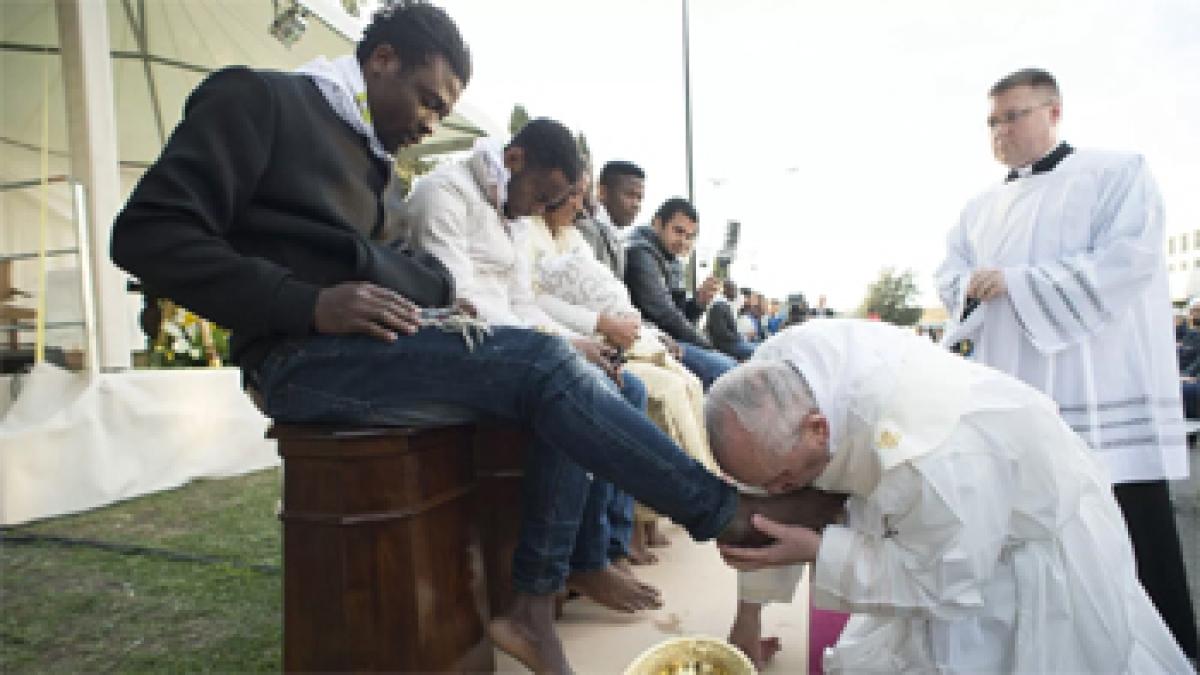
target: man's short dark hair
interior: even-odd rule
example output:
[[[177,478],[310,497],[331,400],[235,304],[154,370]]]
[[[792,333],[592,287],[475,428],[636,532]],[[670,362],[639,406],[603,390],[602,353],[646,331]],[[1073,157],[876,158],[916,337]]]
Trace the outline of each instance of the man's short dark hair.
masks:
[[[356,55],[360,64],[365,63],[380,44],[391,45],[400,58],[404,68],[427,64],[432,57],[440,55],[445,58],[456,76],[465,88],[470,79],[472,70],[470,53],[456,25],[445,11],[422,0],[400,0],[376,12],[357,46]]]
[[[622,160],[614,160],[606,163],[601,170],[598,183],[609,188],[615,187],[617,179],[622,176],[626,176],[641,179],[645,178],[644,171],[637,165],[631,162]]]
[[[989,91],[989,97],[994,97],[1021,86],[1026,86],[1047,91],[1056,99],[1060,99],[1060,92],[1055,78],[1047,71],[1036,68],[1025,68],[1009,74],[995,83]]]
[[[681,213],[694,222],[698,223],[699,220],[697,211],[694,207],[687,199],[680,197],[672,197],[664,202],[655,213],[654,220],[665,225],[667,222],[677,214]]]
[[[530,168],[549,170],[561,170],[569,183],[574,183],[579,180],[582,167],[582,162],[575,139],[569,129],[557,121],[546,118],[538,118],[529,122],[519,130],[509,143],[508,147],[518,146],[524,150],[525,160]]]

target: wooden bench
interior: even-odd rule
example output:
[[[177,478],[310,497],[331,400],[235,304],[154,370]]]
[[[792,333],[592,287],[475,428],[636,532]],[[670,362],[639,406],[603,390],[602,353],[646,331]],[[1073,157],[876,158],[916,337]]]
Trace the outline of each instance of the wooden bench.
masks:
[[[520,527],[521,489],[525,451],[530,441],[528,433],[508,425],[480,425],[475,434],[475,458],[478,483],[479,524],[482,537],[489,605],[493,617],[507,611],[512,599],[512,561]]]
[[[507,607],[510,597],[511,558],[519,526],[521,463],[527,435],[509,426],[465,425],[424,428],[346,428],[276,425],[268,435],[277,439],[284,469],[282,509],[284,588],[283,658],[285,671],[481,672],[494,670],[493,649],[484,631],[487,619]]]

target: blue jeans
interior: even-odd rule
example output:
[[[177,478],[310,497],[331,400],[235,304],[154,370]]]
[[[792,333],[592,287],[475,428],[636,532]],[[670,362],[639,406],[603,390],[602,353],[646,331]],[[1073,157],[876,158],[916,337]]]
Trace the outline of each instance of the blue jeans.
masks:
[[[608,563],[607,552],[612,534],[608,511],[611,503],[618,493],[612,483],[600,477],[591,476],[575,462],[546,460],[556,452],[536,436],[529,448],[530,457],[537,458],[526,462],[522,493],[522,521],[513,563],[514,587],[521,591],[538,594],[550,593],[562,588],[569,572],[603,569]],[[632,373],[623,373],[619,395],[631,406],[645,414],[647,395],[644,383]],[[616,384],[591,364],[585,364],[606,387],[618,391]],[[553,467],[553,471],[546,471],[543,465]]]
[[[628,493],[614,487],[614,493],[608,507],[608,520],[610,528],[610,537],[608,551],[609,560],[629,557],[630,547],[634,524],[634,511],[635,503],[633,497]]]
[[[611,494],[607,504],[606,521],[608,526],[607,559],[619,558],[628,556],[634,521],[634,499],[630,494],[610,484]],[[644,383],[630,373],[622,373],[625,380],[625,386],[622,390],[622,394],[633,407],[645,413],[648,401],[648,394]]]
[[[514,558],[514,587],[520,592],[542,594],[561,588],[558,571],[544,567],[554,551],[572,548],[577,527],[567,532],[557,524],[570,514],[581,514],[588,491],[588,473],[611,482],[644,504],[682,525],[696,541],[714,538],[731,519],[737,504],[736,490],[691,459],[645,416],[624,400],[614,384],[583,359],[565,340],[526,329],[499,328],[470,351],[460,335],[428,328],[390,343],[363,336],[317,336],[287,340],[274,348],[257,370],[257,384],[269,416],[279,422],[405,425],[429,417],[429,409],[461,415],[462,422],[480,414],[518,422],[531,430],[536,442],[527,461],[523,487],[527,495],[577,495],[578,505],[541,500],[555,507],[523,512],[522,532]]]
[[[628,557],[634,522],[634,499],[608,481],[600,479],[594,479],[584,509],[575,547],[570,556],[570,570],[575,571],[585,571],[603,568],[610,560]],[[607,533],[606,541],[594,535],[597,531]]]
[[[678,344],[682,351],[682,362],[684,366],[701,380],[703,386],[706,392],[715,380],[723,374],[736,366],[737,362],[727,355],[689,343],[679,342]]]
[[[746,341],[745,339],[739,339],[739,341],[732,346],[732,356],[739,361],[745,361],[752,357],[757,345]]]
[[[576,519],[577,529],[573,550],[550,552],[551,559],[562,564],[569,558],[569,566],[571,571],[586,571],[600,569],[607,565],[615,547],[614,540],[620,542],[623,538],[626,551],[631,534],[633,501],[628,495],[617,489],[608,481],[597,477],[591,481],[582,511]],[[621,395],[633,408],[644,412],[647,404],[647,392],[644,383],[632,373],[624,372],[622,378]],[[622,531],[624,525],[621,504],[628,503],[630,525],[628,534]],[[558,490],[556,495],[549,495],[550,500],[559,501],[565,491]],[[558,573],[552,572],[545,575],[549,580],[557,577]],[[534,504],[528,508],[537,508]]]

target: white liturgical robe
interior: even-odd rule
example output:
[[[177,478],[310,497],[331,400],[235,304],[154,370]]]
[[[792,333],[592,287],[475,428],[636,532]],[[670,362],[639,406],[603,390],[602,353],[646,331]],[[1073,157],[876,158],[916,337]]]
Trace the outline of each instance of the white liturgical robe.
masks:
[[[1066,156],[1053,170],[1027,176],[992,188],[968,203],[947,242],[948,255],[935,276],[939,292],[952,320],[961,319],[971,272],[983,268],[1001,268],[1007,288],[1006,295],[982,303],[963,322],[950,326],[945,341],[972,340],[975,360],[1017,377],[1055,399],[1064,420],[1099,454],[1115,483],[1184,478],[1188,472],[1164,248],[1163,211],[1160,195],[1142,156],[1081,150]]]
[[[824,655],[825,672],[924,673],[1189,673],[1192,669],[1137,580],[1132,548],[1104,470],[1084,441],[1063,422],[1052,400],[1016,379],[962,359],[905,330],[873,322],[830,320],[790,328],[762,345],[752,360],[785,360],[805,377],[822,412],[829,419],[831,462],[813,484],[822,489],[849,493],[847,524],[826,527],[813,569],[813,602],[816,607],[853,613],[840,641]]]

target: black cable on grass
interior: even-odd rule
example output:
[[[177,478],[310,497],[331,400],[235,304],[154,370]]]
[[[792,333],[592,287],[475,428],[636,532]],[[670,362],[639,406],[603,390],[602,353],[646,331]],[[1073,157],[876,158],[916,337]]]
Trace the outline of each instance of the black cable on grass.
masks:
[[[0,528],[0,547],[7,544],[22,545],[49,545],[67,548],[82,548],[98,550],[126,555],[133,555],[170,561],[228,566],[238,568],[247,569],[264,574],[279,575],[281,571],[279,566],[273,565],[247,563],[223,557],[174,551],[151,547],[89,539],[37,534],[14,534],[10,528]]]

